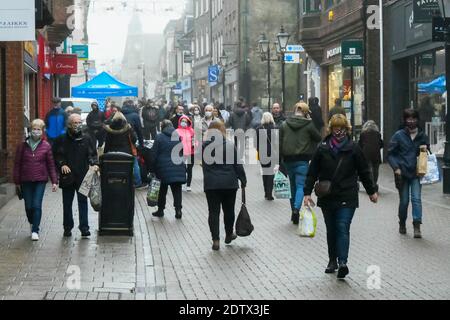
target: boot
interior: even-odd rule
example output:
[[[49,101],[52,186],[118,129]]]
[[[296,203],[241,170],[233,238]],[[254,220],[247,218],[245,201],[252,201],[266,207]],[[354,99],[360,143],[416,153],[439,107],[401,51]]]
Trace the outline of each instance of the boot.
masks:
[[[237,235],[233,233],[234,234],[228,235],[226,236],[225,240],[225,244],[229,244],[238,237],[237,236]]]
[[[406,223],[404,222],[399,222],[399,232],[400,234],[405,235],[407,232],[406,227]]]
[[[337,259],[330,259],[330,260],[326,269],[325,272],[326,273],[328,274],[333,273],[338,269]]]
[[[181,209],[176,209],[176,216],[175,214],[176,219],[182,219],[182,213]]]
[[[218,240],[214,240],[213,243],[212,250],[217,251],[220,249],[220,241]]]
[[[292,220],[294,225],[298,225],[299,223],[299,210],[297,209],[295,209],[293,213]]]
[[[420,226],[421,224],[421,222],[413,222],[414,230],[414,238],[422,238]]]
[[[163,209],[159,209],[158,207],[158,211],[157,211],[151,214],[155,217],[159,217],[160,218],[164,217],[164,211]]]

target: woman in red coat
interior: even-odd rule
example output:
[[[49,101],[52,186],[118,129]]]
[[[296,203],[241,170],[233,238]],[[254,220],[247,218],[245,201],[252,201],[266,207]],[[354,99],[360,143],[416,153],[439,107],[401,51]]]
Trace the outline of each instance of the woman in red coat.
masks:
[[[58,179],[51,147],[49,143],[42,139],[45,123],[39,119],[35,119],[31,125],[31,136],[17,147],[14,169],[14,182],[18,190],[22,195],[25,202],[25,208],[28,220],[31,226],[31,237],[33,241],[39,241],[39,230],[42,214],[42,203],[46,185],[50,177],[52,184],[52,191],[56,193],[57,187]]]

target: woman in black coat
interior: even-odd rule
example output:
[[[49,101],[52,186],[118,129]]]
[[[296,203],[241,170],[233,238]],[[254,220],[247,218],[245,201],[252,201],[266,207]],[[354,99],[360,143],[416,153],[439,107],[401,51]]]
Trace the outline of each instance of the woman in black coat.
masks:
[[[331,190],[327,195],[319,197],[318,205],[322,210],[324,216],[327,232],[327,239],[329,259],[329,263],[325,271],[327,273],[333,273],[338,269],[338,279],[343,279],[349,272],[347,264],[350,241],[350,226],[355,212],[359,205],[358,192],[358,176],[362,182],[372,202],[377,203],[378,197],[370,169],[359,146],[353,142],[350,136],[351,127],[345,116],[338,114],[330,120],[329,129],[330,135],[321,143],[312,159],[304,188],[304,205],[311,207],[315,205],[311,197],[316,182],[331,181]]]
[[[125,153],[136,156],[136,149],[135,144],[137,140],[137,136],[131,126],[127,121],[124,115],[120,112],[116,112],[111,120],[110,124],[104,126],[106,134],[104,153],[113,152],[121,152]]]
[[[220,250],[220,239],[219,222],[221,206],[223,209],[226,235],[225,242],[227,245],[237,238],[234,232],[236,194],[239,187],[238,179],[240,180],[242,188],[245,188],[247,181],[243,165],[238,163],[237,158],[237,151],[233,143],[226,140],[226,131],[225,126],[222,121],[213,121],[210,125],[208,131],[207,140],[203,146],[203,160],[204,188],[208,204],[209,214],[209,225],[212,236],[213,243],[212,250]],[[232,159],[231,163],[226,161]]]
[[[158,134],[150,152],[150,172],[154,173],[161,182],[161,185],[158,202],[158,210],[151,215],[158,217],[163,217],[166,204],[166,199],[169,185],[174,199],[174,205],[176,213],[176,219],[182,219],[182,185],[186,183],[186,168],[183,156],[183,146],[179,136],[172,124],[170,120],[164,120],[161,125],[162,133]]]
[[[381,163],[381,153],[380,151],[383,147],[383,141],[377,125],[373,120],[369,120],[363,125],[359,141],[359,145],[362,150],[365,157],[368,162],[373,174],[373,178],[375,185],[377,185],[379,174],[379,167]]]

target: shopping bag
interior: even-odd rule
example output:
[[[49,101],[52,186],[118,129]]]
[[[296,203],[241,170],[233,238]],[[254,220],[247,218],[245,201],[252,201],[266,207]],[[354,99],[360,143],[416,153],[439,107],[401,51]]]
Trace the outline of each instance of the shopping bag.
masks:
[[[84,178],[78,192],[83,195],[87,197],[89,196],[89,193],[91,189],[93,176],[94,176],[95,172],[93,168],[90,168]]]
[[[274,179],[274,189],[275,197],[278,199],[291,199],[291,189],[290,182],[289,178],[284,175],[281,171],[278,171],[275,176]]]
[[[242,192],[242,204],[240,212],[237,219],[235,228],[236,230],[236,234],[241,237],[245,237],[250,235],[253,231],[254,230],[254,226],[252,224],[246,205],[245,189],[243,187]]]
[[[148,206],[152,207],[156,207],[158,204],[159,194],[161,185],[161,181],[155,177],[152,177],[151,181],[149,184],[147,195],[147,202]]]
[[[89,193],[89,197],[92,208],[97,212],[100,212],[102,204],[101,182],[101,181],[99,172],[95,172],[92,177],[92,181],[91,186]]]
[[[303,237],[309,237],[313,238],[315,236],[317,223],[317,219],[315,213],[311,207],[303,207],[300,212],[300,216],[298,228],[298,234]]]
[[[426,175],[422,178],[421,179],[420,183],[423,185],[432,184],[440,182],[440,173],[439,166],[437,158],[435,154],[429,154],[427,160],[427,171]]]
[[[417,175],[419,176],[423,176],[427,174],[427,173],[428,153],[425,151],[421,151],[417,159]]]

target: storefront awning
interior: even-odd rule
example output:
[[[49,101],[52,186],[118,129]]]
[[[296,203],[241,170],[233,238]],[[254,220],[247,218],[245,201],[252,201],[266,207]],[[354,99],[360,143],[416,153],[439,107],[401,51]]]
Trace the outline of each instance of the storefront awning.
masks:
[[[446,90],[446,80],[445,76],[441,76],[428,83],[419,83],[418,85],[419,93],[434,93],[443,94]]]

